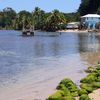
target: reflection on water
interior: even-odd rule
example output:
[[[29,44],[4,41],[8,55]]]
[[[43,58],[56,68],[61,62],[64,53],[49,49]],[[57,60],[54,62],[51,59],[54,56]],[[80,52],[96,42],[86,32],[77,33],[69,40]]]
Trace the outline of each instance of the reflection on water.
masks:
[[[99,36],[96,36],[95,33],[80,34],[72,33],[62,33],[61,35],[53,36],[54,33],[49,33],[50,34],[52,34],[52,37],[45,33],[45,36],[43,35],[44,33],[40,32],[41,35],[37,35],[33,37],[23,37],[19,35],[22,33],[15,31],[0,31],[0,86],[8,84],[9,82],[14,83],[20,81],[20,76],[24,76],[27,74],[32,72],[32,76],[33,75],[32,79],[37,81],[34,82],[43,81],[44,81],[50,78],[58,76],[62,76],[61,75],[60,73],[69,74],[69,72],[78,72],[82,70],[87,63],[92,64],[91,61],[95,54],[96,61],[97,59],[98,61],[97,55],[99,56],[100,46],[100,41]],[[44,74],[43,76],[41,75]],[[48,77],[47,75],[48,73]]]
[[[79,43],[80,49],[80,51],[85,52],[98,52],[100,49],[100,43],[99,45],[100,39],[97,38],[95,34],[96,33],[88,33],[86,34],[79,34],[79,39],[80,43],[79,41],[80,45]]]

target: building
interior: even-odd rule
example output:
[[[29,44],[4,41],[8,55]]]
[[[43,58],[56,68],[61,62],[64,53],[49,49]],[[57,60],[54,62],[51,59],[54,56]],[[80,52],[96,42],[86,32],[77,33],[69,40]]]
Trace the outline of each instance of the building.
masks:
[[[80,23],[78,22],[71,22],[67,24],[66,28],[69,29],[78,29],[78,27]]]
[[[81,25],[85,27],[87,29],[96,29],[96,26],[99,22],[100,24],[100,15],[96,14],[88,14],[86,15],[81,17]]]

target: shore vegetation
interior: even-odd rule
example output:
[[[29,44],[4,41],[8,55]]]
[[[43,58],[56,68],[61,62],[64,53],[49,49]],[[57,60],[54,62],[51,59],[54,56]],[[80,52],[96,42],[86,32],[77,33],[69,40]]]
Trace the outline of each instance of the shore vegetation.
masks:
[[[56,93],[55,93],[47,98],[47,100],[76,100],[76,97],[80,97],[79,98],[78,100],[91,100],[89,96],[89,94],[93,92],[94,90],[99,89],[100,89],[100,63],[97,64],[97,65],[93,67],[89,67],[86,72],[87,72],[88,75],[84,78],[80,80],[80,88],[78,88],[76,84],[71,80],[67,78],[62,80],[57,87],[57,89]]]
[[[24,10],[17,13],[15,10],[9,7],[4,8],[1,12],[0,10],[0,29],[7,29],[22,30],[23,28],[30,29],[28,28],[33,28],[35,30],[50,31],[54,31],[62,29],[65,29],[66,28],[66,24],[71,21],[74,20],[72,21],[77,21],[77,14],[75,13],[65,13],[58,11],[60,10],[55,9],[51,12],[46,12],[38,7],[34,7],[36,8],[32,10],[34,11],[31,12]]]

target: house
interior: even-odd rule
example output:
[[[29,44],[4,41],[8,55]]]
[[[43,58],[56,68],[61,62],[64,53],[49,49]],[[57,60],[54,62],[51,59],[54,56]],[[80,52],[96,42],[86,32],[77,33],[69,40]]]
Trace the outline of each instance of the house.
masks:
[[[81,17],[81,25],[87,29],[96,29],[96,26],[99,22],[100,24],[100,15],[96,14],[88,14],[86,15],[85,15]]]
[[[69,29],[78,29],[78,27],[80,23],[78,22],[71,22],[67,24],[66,28]]]

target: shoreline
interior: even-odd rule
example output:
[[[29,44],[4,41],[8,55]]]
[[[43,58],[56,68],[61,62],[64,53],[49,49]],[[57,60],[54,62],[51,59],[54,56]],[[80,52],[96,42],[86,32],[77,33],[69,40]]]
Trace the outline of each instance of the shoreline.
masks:
[[[74,30],[70,29],[66,29],[64,30],[59,30],[56,32],[66,32],[67,34],[67,32],[80,33],[88,33],[88,30],[84,30],[72,29]]]
[[[58,88],[56,89],[57,91],[53,94],[50,95],[47,100],[49,100],[57,98],[66,98],[70,96],[72,98],[76,100],[82,100],[80,99],[84,100],[82,99],[86,100],[84,99],[91,100],[100,100],[100,79],[99,81],[100,75],[99,73],[100,69],[100,64],[98,61],[98,64],[96,66],[88,67],[88,69],[84,71],[87,73],[87,76],[81,79],[80,82],[81,83],[79,88],[78,86],[77,88],[77,85],[72,82],[74,81],[70,80],[72,79],[66,78],[62,80],[61,81],[58,85]],[[72,85],[68,86],[70,85],[68,84],[74,84]],[[75,94],[72,93],[76,92],[75,93]],[[65,90],[66,88],[66,92]],[[62,94],[63,92],[63,96]],[[67,96],[66,94],[67,92]],[[76,87],[76,90],[75,88]]]
[[[89,33],[96,33],[96,35],[100,35],[100,32],[93,32],[90,30],[84,30],[72,29],[63,29],[65,30],[61,30],[55,31],[56,34],[56,32],[60,33],[64,32],[62,33],[71,33],[69,32],[74,33],[80,33],[78,34],[82,33],[80,34]],[[38,30],[34,30],[34,32],[44,32],[44,33],[46,32],[51,33],[55,33],[51,31],[46,31]],[[0,30],[1,31],[17,31],[22,32],[22,30]]]
[[[56,66],[59,64],[55,64],[57,65],[53,67],[53,69],[55,67],[56,71],[53,73],[54,69],[52,71],[52,73],[50,73],[50,74],[54,74],[57,73],[56,77],[52,77],[48,78],[46,78],[46,81],[44,80],[38,82],[40,82],[40,85],[34,84],[33,82],[35,79],[33,80],[34,79],[29,77],[34,77],[34,74],[32,74],[28,77],[30,78],[25,77],[23,78],[26,78],[27,81],[23,82],[23,84],[19,85],[21,84],[18,84],[14,87],[9,87],[9,90],[7,87],[7,91],[2,91],[1,89],[1,93],[0,97],[1,98],[1,96],[4,96],[4,99],[1,99],[0,100],[21,100],[19,99],[24,100],[34,100],[35,98],[38,100],[44,100],[46,99],[37,99],[39,98],[44,98],[43,96],[47,97],[48,96],[52,94],[54,91],[55,93],[55,89],[58,84],[63,78],[68,77],[75,81],[76,82],[83,77],[85,76],[81,73],[85,73],[83,71],[84,69],[81,70],[80,68],[82,67],[81,65],[80,67],[79,60],[78,61],[76,60],[76,56],[73,55],[72,58],[74,58],[75,56],[75,62],[73,62],[74,61],[69,58],[71,57],[71,55],[68,59],[70,59],[71,63],[74,64],[73,66],[69,64],[67,65],[66,63],[63,63],[67,61],[68,61],[66,58],[65,60],[63,56],[61,60],[58,59],[59,60],[53,59],[56,60],[58,62],[59,62],[60,67],[58,68],[61,68],[61,69],[57,71],[58,67],[56,69]],[[48,77],[49,75],[49,72],[50,71],[51,71],[51,69],[50,67],[50,70],[46,70],[43,71],[42,74],[40,74],[41,72],[40,70],[39,73],[35,73],[38,75],[39,74],[42,75],[43,77],[44,72],[46,72],[46,76]],[[72,67],[72,70],[76,71],[76,73],[74,73],[71,71],[70,70]],[[65,66],[67,66],[65,67],[69,66],[68,70],[67,68],[64,67]],[[67,74],[66,75],[67,70],[70,72]],[[61,65],[61,61],[63,61],[63,59],[64,61]],[[41,92],[37,91],[40,90],[41,90]],[[78,34],[74,34],[76,35],[79,34],[75,31]],[[42,82],[44,81],[44,85]],[[85,68],[85,67],[84,65],[83,67]],[[63,67],[65,68],[63,70]],[[66,34],[68,33],[63,33]],[[94,55],[93,58],[95,57]],[[86,68],[87,67],[89,66],[86,66]],[[99,55],[98,53],[97,55]],[[92,58],[91,56],[90,58]],[[53,60],[52,58],[51,60]],[[76,64],[77,63],[77,66]],[[37,80],[37,77],[36,79]]]
[[[25,81],[25,84],[18,84],[13,87],[12,86],[8,88],[3,91],[1,90],[2,91],[0,95],[0,100],[7,100],[5,99],[10,100],[44,100],[49,96],[56,91],[56,87],[59,83],[64,77],[68,76],[68,75],[63,75],[59,77],[54,77],[56,78],[52,79],[45,81],[45,83],[41,83],[39,86],[38,84],[34,85],[32,80],[27,83]],[[69,74],[70,77],[68,78],[70,78],[75,82],[81,79],[83,75],[84,76],[86,76],[79,73],[75,73],[74,76],[74,78],[72,74],[70,76]]]

